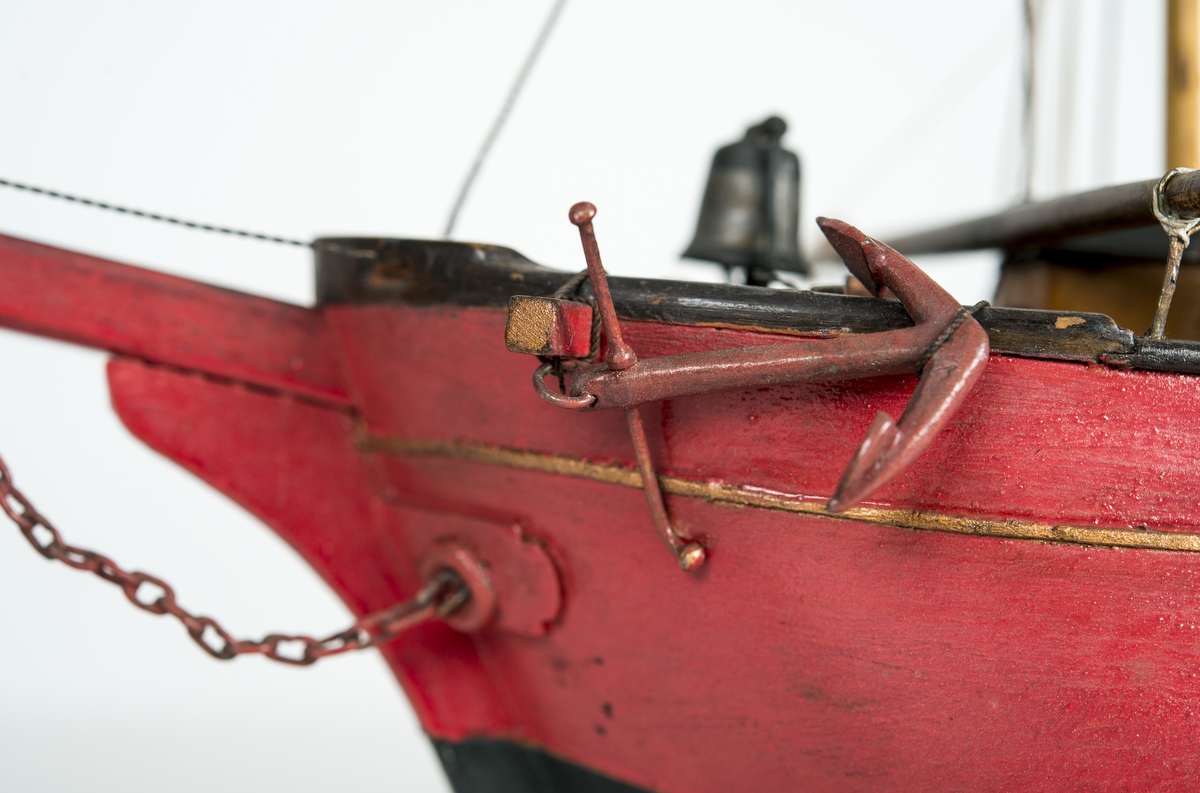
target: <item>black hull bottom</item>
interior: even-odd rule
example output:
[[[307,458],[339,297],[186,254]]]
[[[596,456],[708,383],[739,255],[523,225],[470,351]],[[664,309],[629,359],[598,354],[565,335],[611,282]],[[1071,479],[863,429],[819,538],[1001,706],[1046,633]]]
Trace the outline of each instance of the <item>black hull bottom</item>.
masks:
[[[458,743],[436,740],[432,741],[455,793],[650,793],[644,789],[614,780],[560,758],[555,757],[538,748],[504,741],[475,739]]]

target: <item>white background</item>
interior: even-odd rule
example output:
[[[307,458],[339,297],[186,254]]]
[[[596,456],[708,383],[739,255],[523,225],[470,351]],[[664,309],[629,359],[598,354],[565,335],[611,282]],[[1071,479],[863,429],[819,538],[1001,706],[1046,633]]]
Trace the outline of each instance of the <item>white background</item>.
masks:
[[[676,260],[690,238],[711,152],[772,112],[790,121],[786,142],[804,158],[804,243],[816,244],[814,214],[840,216],[878,237],[1004,207],[1016,200],[1019,182],[1021,0],[910,2],[647,2],[571,0],[461,216],[457,238],[510,245],[541,263],[577,271],[583,263],[566,208],[584,198],[600,206],[597,228],[607,267],[615,273],[715,280],[718,269]],[[547,11],[550,2],[482,2],[15,2],[0,14],[0,177],[199,220],[307,239],[331,233],[437,237],[469,163]],[[218,664],[193,647],[179,626],[135,611],[111,585],[41,560],[16,532],[0,526],[0,788],[6,790],[241,791],[355,788],[444,791],[440,768],[381,659],[365,653],[297,671],[253,658]],[[186,606],[221,617],[237,634],[334,630],[350,616],[293,552],[250,516],[130,438],[109,409],[101,354],[2,331],[0,337],[0,449],[22,487],[74,542],[171,580]],[[1036,196],[1161,175],[1163,2],[1047,0],[1042,12],[1035,182]],[[0,231],[303,304],[313,299],[308,252],[196,233],[0,189]],[[991,296],[997,259],[985,254],[921,261],[965,303]]]

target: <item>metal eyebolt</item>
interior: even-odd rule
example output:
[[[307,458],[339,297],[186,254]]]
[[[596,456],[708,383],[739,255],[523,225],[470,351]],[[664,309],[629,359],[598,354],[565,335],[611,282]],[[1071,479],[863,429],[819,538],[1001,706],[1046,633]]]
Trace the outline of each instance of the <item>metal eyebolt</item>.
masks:
[[[595,401],[596,397],[590,394],[574,397],[555,392],[546,385],[544,378],[552,372],[554,363],[547,363],[538,367],[533,376],[533,382],[535,389],[540,397],[547,402],[558,407],[579,410],[590,407]]]

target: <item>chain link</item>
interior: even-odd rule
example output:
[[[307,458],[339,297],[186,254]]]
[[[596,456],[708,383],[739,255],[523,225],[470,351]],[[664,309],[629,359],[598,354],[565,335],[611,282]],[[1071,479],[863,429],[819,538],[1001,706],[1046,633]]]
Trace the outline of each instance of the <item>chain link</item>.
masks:
[[[163,580],[142,572],[127,572],[104,555],[64,543],[59,532],[14,485],[8,466],[0,458],[0,508],[18,527],[29,542],[42,556],[94,574],[120,587],[129,601],[140,609],[156,615],[170,615],[180,622],[194,641],[212,657],[225,661],[244,654],[261,654],[274,661],[294,665],[309,665],[322,658],[386,643],[406,631],[426,622],[447,616],[465,604],[471,593],[456,572],[447,569],[438,573],[410,599],[360,618],[348,629],[321,639],[305,635],[271,634],[258,641],[235,639],[213,618],[193,614],[178,605],[173,588]]]

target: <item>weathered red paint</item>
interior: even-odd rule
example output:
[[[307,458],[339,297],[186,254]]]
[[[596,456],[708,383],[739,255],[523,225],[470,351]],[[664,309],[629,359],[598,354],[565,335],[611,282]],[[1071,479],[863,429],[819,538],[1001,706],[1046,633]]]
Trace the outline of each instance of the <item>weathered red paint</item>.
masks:
[[[162,364],[238,380],[337,404],[348,404],[347,391],[328,329],[317,314],[301,307],[230,291],[177,277],[0,235],[0,326],[33,333]]]
[[[118,358],[107,367],[115,410],[134,435],[239,503],[291,543],[358,616],[410,597],[420,585],[410,543],[416,523],[425,531],[455,530],[456,515],[389,506],[372,488],[370,464],[354,449],[354,420],[344,412],[300,399],[189,375]],[[472,638],[434,622],[418,628],[381,648],[427,729],[436,734],[462,737],[481,729],[504,734],[512,725],[494,682],[484,671]]]
[[[988,369],[937,443],[902,476],[878,492],[871,503],[972,514],[1124,528],[1143,526],[1170,531],[1200,525],[1195,493],[1200,492],[1195,440],[1200,437],[1200,378],[1184,375],[1115,370],[1103,366],[992,356]],[[526,387],[530,359],[503,351],[495,340],[503,327],[503,312],[488,309],[359,307],[338,306],[325,312],[345,343],[345,356],[367,427],[378,434],[451,441],[467,439],[503,447],[559,453],[634,466],[622,415],[614,411],[571,413],[542,404]],[[915,375],[840,383],[806,384],[669,401],[648,424],[662,428],[650,438],[662,473],[760,486],[781,492],[826,498],[836,487],[840,465],[850,458],[876,410],[901,410],[918,381]],[[626,322],[626,335],[646,356],[788,339],[750,331]],[[403,338],[446,339],[443,345],[401,345]]]
[[[425,581],[445,567],[461,571],[473,594],[472,600],[445,620],[459,630],[472,631],[485,627],[529,637],[544,636],[559,616],[562,606],[561,583],[554,563],[540,541],[529,536],[518,522],[509,524],[461,515],[446,515],[441,520],[427,524],[417,521],[410,526],[404,537]],[[487,597],[492,603],[490,607],[477,608],[480,597]],[[465,552],[466,566],[461,562]]]
[[[1185,554],[1116,550],[914,532],[673,499],[672,508],[689,526],[704,527],[716,538],[712,562],[698,577],[680,576],[656,546],[639,492],[596,483],[451,460],[381,458],[376,461],[397,488],[443,504],[436,512],[375,500],[376,518],[334,517],[346,497],[371,500],[364,492],[333,492],[328,470],[295,481],[296,497],[253,499],[254,493],[276,493],[281,473],[228,451],[243,443],[277,466],[279,448],[296,450],[293,466],[357,465],[350,432],[328,411],[298,403],[130,364],[113,366],[114,403],[133,432],[233,494],[304,551],[360,610],[397,596],[384,580],[405,574],[404,538],[414,525],[452,509],[504,523],[517,517],[561,559],[567,608],[549,636],[535,641],[486,632],[462,647],[432,628],[385,650],[431,731],[451,738],[480,733],[527,738],[608,773],[663,791],[900,789],[1087,788],[1133,778],[1147,786],[1194,781],[1187,759],[1196,749],[1197,648],[1193,617],[1200,602],[1191,578],[1197,557]],[[1076,392],[1097,369],[1035,363],[1034,375],[1076,374]],[[791,411],[834,397],[829,391],[792,395]],[[292,434],[298,424],[329,426],[324,443]],[[831,440],[836,431],[808,428],[811,440]],[[1058,480],[1074,479],[1079,468],[1051,473]],[[307,511],[323,503],[326,513],[312,520]],[[734,461],[747,447],[740,443],[727,454]]]
[[[1200,783],[1196,702],[1200,701],[1197,555],[1029,542],[902,529],[666,497],[679,521],[712,540],[710,562],[696,576],[681,576],[657,546],[641,494],[632,488],[441,457],[403,457],[359,452],[361,430],[393,437],[479,443],[633,464],[624,422],[616,411],[576,414],[554,409],[529,392],[530,359],[505,351],[500,309],[339,306],[303,315],[315,329],[328,320],[356,411],[288,389],[263,390],[261,375],[208,377],[221,361],[181,371],[121,358],[108,367],[115,408],[132,433],[241,503],[294,545],[357,614],[384,607],[415,591],[422,539],[491,528],[537,542],[552,557],[562,585],[563,610],[540,639],[489,628],[469,637],[438,624],[425,626],[382,649],[429,732],[450,738],[479,734],[533,740],[570,759],[652,789],[675,793],[734,790],[1193,789]],[[1200,380],[1193,377],[994,356],[977,386],[927,453],[874,497],[879,503],[958,514],[1177,531],[1200,527]],[[827,497],[875,411],[903,407],[917,378],[904,376],[827,384],[802,384],[672,400],[645,414],[659,469],[673,475]],[[626,322],[625,338],[645,356],[778,342],[781,338],[745,331]],[[196,317],[216,328],[259,300],[223,292],[234,304],[196,302]],[[111,305],[114,317],[135,306]]]

